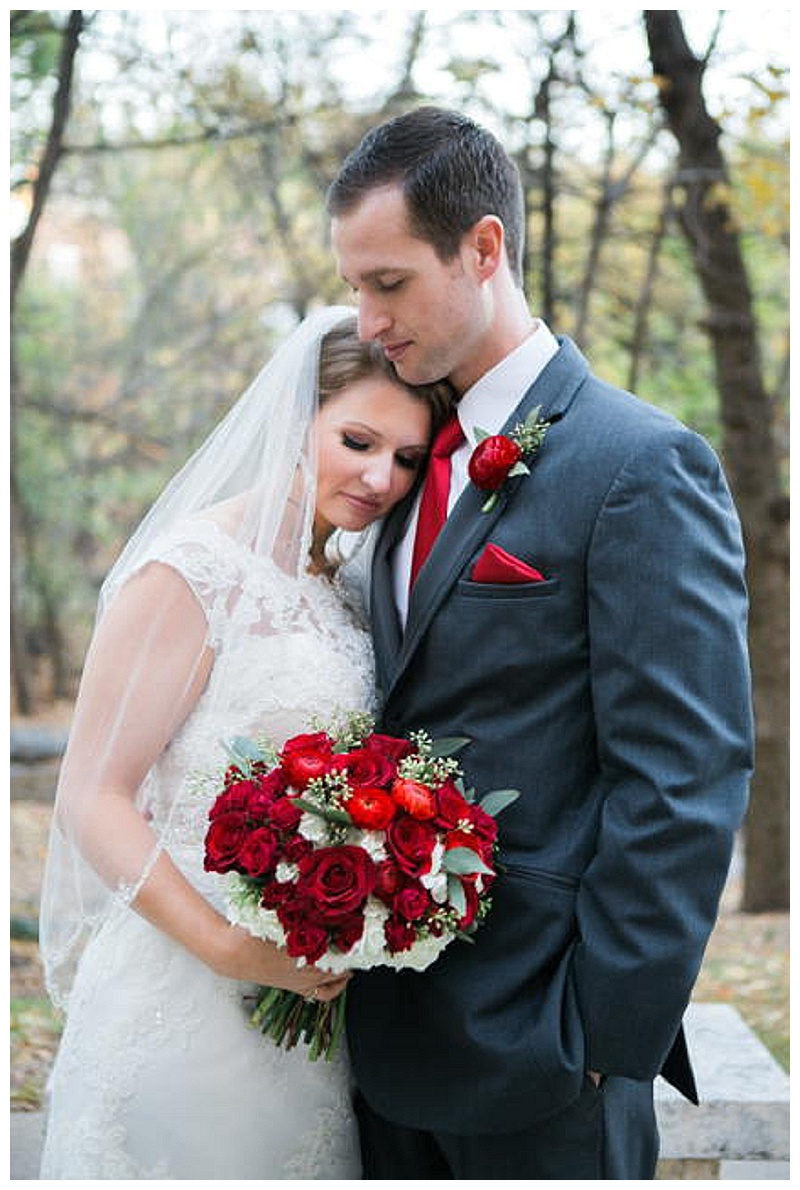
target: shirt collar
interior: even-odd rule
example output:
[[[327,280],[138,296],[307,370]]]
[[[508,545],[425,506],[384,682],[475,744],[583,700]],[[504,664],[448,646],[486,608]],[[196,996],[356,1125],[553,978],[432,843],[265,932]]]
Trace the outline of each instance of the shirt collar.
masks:
[[[464,393],[457,406],[457,413],[464,433],[472,449],[478,443],[474,431],[478,428],[489,434],[498,433],[532,384],[558,349],[558,342],[545,323],[537,318],[533,331],[521,344],[485,374]]]

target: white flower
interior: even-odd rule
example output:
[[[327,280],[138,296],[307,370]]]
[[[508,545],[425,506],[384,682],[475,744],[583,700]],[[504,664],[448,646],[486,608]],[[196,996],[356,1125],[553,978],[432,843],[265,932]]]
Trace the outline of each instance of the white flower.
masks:
[[[318,815],[308,812],[304,812],[298,825],[298,833],[304,838],[313,843],[322,844],[327,844],[327,826],[324,820]]]
[[[384,843],[384,836],[379,832],[367,830],[350,831],[348,841],[364,850],[376,864],[387,858],[387,852]]]
[[[432,872],[422,876],[420,879],[420,883],[429,890],[432,898],[436,903],[441,904],[446,903],[448,895],[448,880],[447,873],[443,871],[435,873]]]
[[[294,882],[299,874],[299,870],[296,864],[282,861],[277,866],[275,873],[276,879],[281,883],[290,883]]]

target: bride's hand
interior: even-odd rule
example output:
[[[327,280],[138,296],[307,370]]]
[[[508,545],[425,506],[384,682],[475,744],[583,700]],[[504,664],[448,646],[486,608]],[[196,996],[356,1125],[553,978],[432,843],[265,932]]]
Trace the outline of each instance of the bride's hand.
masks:
[[[350,973],[335,975],[311,965],[298,966],[296,960],[271,942],[256,938],[240,927],[226,925],[215,959],[210,964],[217,973],[228,978],[289,990],[321,1002],[332,1000],[339,995],[349,981]]]

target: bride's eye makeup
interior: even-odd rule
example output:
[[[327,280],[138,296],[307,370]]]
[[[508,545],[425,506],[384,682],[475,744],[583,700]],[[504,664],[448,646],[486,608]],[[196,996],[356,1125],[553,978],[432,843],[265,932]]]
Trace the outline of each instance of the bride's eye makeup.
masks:
[[[416,471],[420,469],[425,458],[425,454],[403,455],[397,454],[395,457],[397,464],[404,469],[411,471]]]
[[[342,443],[349,449],[362,452],[367,450],[371,446],[369,442],[346,432],[342,432]]]

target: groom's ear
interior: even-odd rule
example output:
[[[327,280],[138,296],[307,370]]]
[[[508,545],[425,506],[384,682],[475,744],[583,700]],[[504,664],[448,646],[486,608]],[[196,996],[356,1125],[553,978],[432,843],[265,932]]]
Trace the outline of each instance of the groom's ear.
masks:
[[[502,221],[496,215],[486,215],[476,222],[467,234],[469,239],[478,278],[482,281],[490,279],[495,273],[504,259],[504,229]]]

